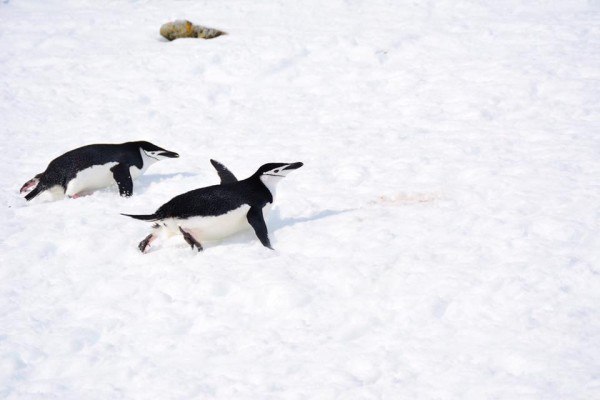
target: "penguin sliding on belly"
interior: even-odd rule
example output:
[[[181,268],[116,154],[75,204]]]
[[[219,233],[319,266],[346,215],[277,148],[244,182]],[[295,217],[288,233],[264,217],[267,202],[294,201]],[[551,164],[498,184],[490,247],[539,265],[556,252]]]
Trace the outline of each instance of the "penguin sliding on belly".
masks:
[[[43,192],[50,193],[54,201],[66,197],[76,198],[90,193],[96,190],[108,187],[116,183],[121,196],[131,196],[133,192],[133,180],[143,174],[149,166],[160,160],[167,158],[178,158],[178,154],[164,149],[146,141],[137,141],[118,144],[94,144],[81,147],[70,151],[58,157],[50,162],[46,170],[25,183],[20,190],[21,194],[25,194],[25,198],[28,202]]]
[[[171,236],[180,233],[189,245],[199,251],[203,249],[201,242],[221,239],[251,227],[263,245],[272,249],[265,220],[274,199],[276,184],[290,172],[301,167],[304,163],[271,163],[263,165],[249,178],[238,181],[233,174],[222,165],[211,160],[221,179],[221,184],[193,190],[175,197],[160,207],[153,215],[138,215],[122,214],[136,219],[155,222],[154,231],[141,241],[138,247],[144,254],[162,231]]]

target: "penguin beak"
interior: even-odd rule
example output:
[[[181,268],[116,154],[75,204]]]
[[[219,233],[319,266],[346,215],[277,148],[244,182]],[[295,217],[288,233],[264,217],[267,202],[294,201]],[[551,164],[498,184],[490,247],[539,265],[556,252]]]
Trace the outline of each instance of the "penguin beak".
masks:
[[[295,162],[290,164],[284,168],[282,169],[285,170],[292,170],[297,169],[303,166],[303,163],[301,162]]]
[[[157,154],[160,156],[170,158],[178,158],[179,156],[179,154],[177,153],[165,150],[164,150]]]

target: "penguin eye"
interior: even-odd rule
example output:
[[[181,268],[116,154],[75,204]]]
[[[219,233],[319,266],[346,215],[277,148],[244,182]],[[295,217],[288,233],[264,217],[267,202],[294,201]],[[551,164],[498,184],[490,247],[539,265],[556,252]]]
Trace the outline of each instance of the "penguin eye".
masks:
[[[274,170],[274,173],[277,173],[281,170],[276,169],[278,170]]]

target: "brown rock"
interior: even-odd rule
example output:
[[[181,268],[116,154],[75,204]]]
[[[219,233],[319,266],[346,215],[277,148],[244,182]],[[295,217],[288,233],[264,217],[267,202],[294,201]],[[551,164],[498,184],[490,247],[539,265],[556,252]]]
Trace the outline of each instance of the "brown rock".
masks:
[[[211,39],[225,34],[227,33],[213,28],[196,25],[186,20],[177,20],[175,21],[169,22],[161,26],[160,30],[160,34],[167,39],[171,41],[180,38],[196,38]]]

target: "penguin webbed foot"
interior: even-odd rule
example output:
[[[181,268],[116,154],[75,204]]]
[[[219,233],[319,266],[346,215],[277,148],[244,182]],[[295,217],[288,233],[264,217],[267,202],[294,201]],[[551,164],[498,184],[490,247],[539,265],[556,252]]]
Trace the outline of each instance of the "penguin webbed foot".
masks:
[[[138,248],[142,253],[146,253],[152,242],[155,238],[154,234],[150,234],[139,243]]]
[[[190,233],[184,230],[182,229],[184,228],[179,227],[179,229],[183,236],[185,241],[191,246],[192,250],[196,247],[198,252],[202,251],[203,249],[202,245],[196,240],[194,238]]]
[[[32,191],[39,184],[39,180],[42,174],[38,174],[33,178],[28,181],[22,186],[20,190],[20,194],[26,194]]]

